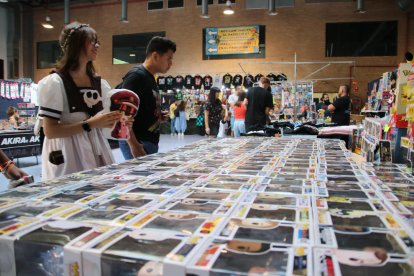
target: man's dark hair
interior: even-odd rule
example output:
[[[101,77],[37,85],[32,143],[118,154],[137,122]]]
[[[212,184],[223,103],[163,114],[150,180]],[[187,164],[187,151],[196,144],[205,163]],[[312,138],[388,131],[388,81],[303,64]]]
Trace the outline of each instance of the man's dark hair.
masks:
[[[347,96],[349,96],[350,90],[350,89],[349,85],[344,84],[344,85],[341,86],[344,87],[344,92],[345,92]]]
[[[407,61],[408,62],[414,61],[413,60],[413,54],[410,52],[406,52],[405,54],[405,58]]]
[[[154,36],[150,41],[147,46],[146,51],[146,57],[150,56],[153,52],[156,52],[161,55],[166,53],[170,50],[172,50],[175,54],[176,50],[176,44],[172,41],[167,38],[158,36]]]

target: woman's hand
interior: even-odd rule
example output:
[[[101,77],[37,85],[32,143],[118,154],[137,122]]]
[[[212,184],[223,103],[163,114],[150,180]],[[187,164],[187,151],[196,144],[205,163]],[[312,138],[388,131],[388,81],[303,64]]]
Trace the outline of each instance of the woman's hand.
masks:
[[[161,110],[161,113],[160,122],[167,122],[170,117],[169,115],[169,111],[165,110]]]
[[[132,131],[133,124],[134,122],[134,117],[130,116],[128,116],[128,118],[126,122],[126,124],[131,131]]]
[[[206,127],[205,130],[206,134],[209,135],[210,135],[210,128]]]
[[[7,170],[5,174],[6,178],[13,180],[17,180],[20,179],[25,176],[27,176],[29,175],[22,170],[16,166],[15,165],[11,165]]]
[[[122,117],[122,113],[118,111],[111,111],[113,112],[105,113],[99,113],[92,117],[87,120],[91,128],[112,128],[116,122],[118,120]]]

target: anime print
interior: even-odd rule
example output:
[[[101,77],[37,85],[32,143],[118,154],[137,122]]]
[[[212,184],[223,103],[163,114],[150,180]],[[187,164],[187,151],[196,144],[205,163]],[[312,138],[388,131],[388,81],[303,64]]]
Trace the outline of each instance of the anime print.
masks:
[[[114,89],[109,92],[109,97],[108,101],[109,107],[109,111],[119,111],[122,113],[122,117],[116,122],[114,126],[111,130],[108,136],[110,139],[123,140],[127,140],[130,136],[129,129],[127,125],[127,121],[131,118],[135,117],[137,113],[139,108],[140,102],[138,95],[131,91],[126,89]]]

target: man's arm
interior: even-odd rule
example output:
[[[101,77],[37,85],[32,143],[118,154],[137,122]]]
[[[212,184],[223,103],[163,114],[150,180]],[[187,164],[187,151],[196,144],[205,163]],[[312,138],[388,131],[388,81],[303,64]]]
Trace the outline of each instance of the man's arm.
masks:
[[[206,135],[207,134],[209,135],[210,134],[209,121],[208,123],[209,119],[209,111],[206,109],[204,112],[205,128]]]
[[[335,111],[336,107],[332,104],[331,103],[328,107],[328,109],[331,113]]]
[[[130,131],[130,137],[127,142],[131,150],[131,152],[134,157],[135,158],[146,155],[146,153],[142,144],[138,142],[138,141],[135,136],[135,135],[131,128]]]
[[[269,114],[271,109],[272,111],[273,107],[273,97],[271,93],[271,92],[266,91],[268,92],[266,102],[265,115],[268,116]]]

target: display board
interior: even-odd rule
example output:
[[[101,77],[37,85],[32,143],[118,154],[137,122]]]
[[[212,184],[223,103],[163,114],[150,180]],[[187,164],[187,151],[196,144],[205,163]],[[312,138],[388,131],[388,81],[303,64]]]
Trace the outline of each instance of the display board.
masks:
[[[7,156],[12,159],[17,158],[32,156],[37,156],[41,154],[40,143],[40,139],[39,135],[35,135],[32,131],[0,131],[0,147]]]
[[[257,25],[252,26],[217,27],[203,28],[203,59],[218,59],[241,58],[265,58],[265,26]]]

